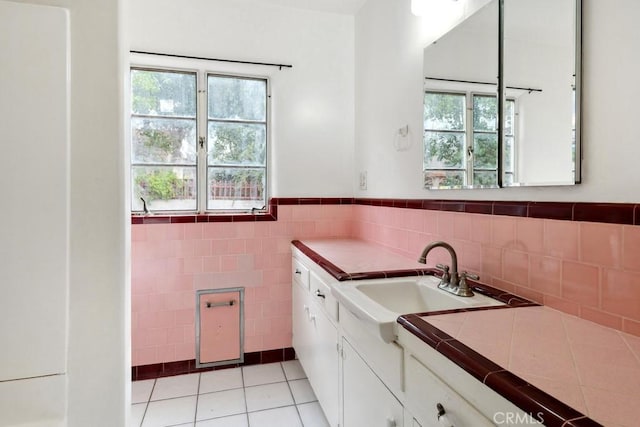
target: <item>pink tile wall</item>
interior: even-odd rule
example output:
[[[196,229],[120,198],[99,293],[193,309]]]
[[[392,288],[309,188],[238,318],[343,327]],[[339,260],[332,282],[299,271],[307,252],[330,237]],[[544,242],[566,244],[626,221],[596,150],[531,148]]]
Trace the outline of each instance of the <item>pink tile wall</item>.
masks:
[[[195,359],[195,290],[234,287],[245,287],[245,352],[291,347],[291,309],[290,240],[319,237],[345,237],[352,234],[353,205],[278,206],[278,222],[266,222],[162,224],[140,224],[132,226],[132,365],[137,366],[165,362]]]
[[[446,240],[456,248],[461,270],[467,270],[480,275],[481,281],[515,293],[560,310],[616,329],[640,336],[640,226],[635,226],[513,217],[355,205],[353,209],[354,219],[353,231],[355,237],[381,244],[409,257],[417,257],[426,244],[435,240]],[[427,259],[432,266],[439,262],[449,263],[448,253],[438,248]]]
[[[279,205],[277,222],[158,224],[132,225],[132,360],[134,366],[191,359],[195,358],[195,290],[245,286],[245,351],[250,352],[291,346],[291,312],[290,241],[294,239],[353,236],[378,243],[409,257],[416,258],[426,244],[434,240],[445,240],[453,244],[459,256],[460,268],[479,274],[482,281],[580,317],[640,336],[640,226],[618,225],[355,205]],[[450,261],[445,251],[436,249],[428,258],[429,265]]]

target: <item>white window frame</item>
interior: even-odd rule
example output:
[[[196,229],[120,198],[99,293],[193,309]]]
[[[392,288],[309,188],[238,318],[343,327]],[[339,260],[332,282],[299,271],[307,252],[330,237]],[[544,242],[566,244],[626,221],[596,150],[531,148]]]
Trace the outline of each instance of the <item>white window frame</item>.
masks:
[[[469,126],[472,124],[468,108],[468,97],[466,92],[445,90],[425,90],[424,94],[452,95],[455,96],[464,97],[463,122],[463,128],[461,131],[453,130],[431,129],[423,129],[423,150],[428,149],[424,144],[424,134],[427,132],[443,132],[448,133],[463,134],[465,139],[465,145],[463,148],[465,154],[463,154],[463,165],[459,168],[426,168],[423,162],[423,174],[427,171],[451,171],[462,172],[464,180],[463,186],[467,185],[469,169],[468,161],[466,152],[469,142]]]
[[[196,147],[197,151],[196,170],[196,209],[192,210],[185,209],[181,210],[156,210],[150,209],[153,213],[186,215],[203,214],[222,214],[266,212],[268,207],[270,179],[271,123],[271,82],[269,76],[240,73],[225,71],[220,71],[206,67],[185,67],[166,65],[159,65],[137,64],[131,63],[129,69],[129,76],[132,70],[139,70],[163,72],[190,73],[196,75]],[[263,206],[259,208],[245,209],[208,209],[208,172],[209,168],[208,159],[208,149],[209,145],[208,130],[209,117],[208,110],[208,76],[218,76],[242,79],[260,80],[265,82],[266,89],[265,110],[265,122],[260,122],[265,124],[265,149]],[[136,210],[132,210],[132,214],[142,214],[143,210]],[[130,105],[129,110],[129,117],[133,119],[134,115]],[[130,169],[141,164],[134,163],[132,158]],[[130,172],[130,182],[134,175]],[[133,88],[131,83],[130,93]],[[132,188],[132,182],[128,183]]]

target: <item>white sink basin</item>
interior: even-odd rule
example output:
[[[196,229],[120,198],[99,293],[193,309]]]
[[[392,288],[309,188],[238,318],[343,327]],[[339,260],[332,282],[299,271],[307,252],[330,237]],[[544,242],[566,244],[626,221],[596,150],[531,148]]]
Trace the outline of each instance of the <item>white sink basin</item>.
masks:
[[[385,279],[359,280],[347,282],[339,282],[333,286],[332,293],[340,303],[356,317],[370,326],[386,342],[391,342],[395,340],[398,326],[396,319],[402,314],[421,313],[452,309],[475,307],[504,305],[501,301],[477,293],[472,297],[460,297],[437,288],[440,279],[434,276],[417,276]]]

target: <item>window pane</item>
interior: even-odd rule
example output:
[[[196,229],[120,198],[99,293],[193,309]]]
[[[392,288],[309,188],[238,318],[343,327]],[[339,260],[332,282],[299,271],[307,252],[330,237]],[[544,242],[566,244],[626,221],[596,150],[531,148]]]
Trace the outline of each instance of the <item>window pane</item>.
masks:
[[[514,164],[514,152],[513,148],[514,144],[514,137],[505,137],[504,140],[505,145],[504,150],[504,163],[505,173],[509,172],[513,173],[514,169],[513,170]]]
[[[196,121],[187,119],[167,119],[163,118],[153,119],[132,117],[131,122],[132,130],[131,135],[132,163],[167,163],[196,164]]]
[[[473,95],[473,131],[497,131],[497,106],[496,97],[492,96],[487,96]]]
[[[220,168],[214,167],[209,169],[208,174],[208,187],[209,191],[208,198],[207,209],[211,210],[216,209],[234,209],[249,210],[253,208],[259,209],[265,206],[265,168]]]
[[[431,130],[464,130],[465,118],[465,95],[434,93],[425,93],[424,102],[424,129]]]
[[[266,159],[266,126],[259,124],[248,124],[217,122],[209,122],[209,147],[208,160],[210,165],[214,164],[219,165],[223,164],[230,165],[247,165],[264,166]]]
[[[497,186],[497,171],[474,171],[474,186]]]
[[[474,168],[497,168],[497,133],[495,134],[474,134],[474,141],[473,162]]]
[[[436,188],[459,187],[464,185],[464,177],[465,173],[464,171],[438,170],[424,170],[424,188]]]
[[[425,154],[424,167],[426,169],[459,168],[464,168],[463,164],[466,144],[464,133],[447,133],[426,131],[424,135]]]
[[[159,211],[196,210],[196,167],[155,167],[133,166],[132,171],[132,210],[137,211],[144,210],[140,196],[146,200],[148,209],[152,211]]]
[[[208,89],[209,87],[208,100],[209,106],[208,110],[209,118],[266,121],[266,80],[247,79],[219,76],[208,76]]]
[[[131,74],[132,98],[132,114],[170,116],[196,117],[196,73],[164,72],[132,69]]]
[[[505,105],[505,121],[504,125],[505,129],[505,135],[514,135],[514,127],[513,129],[515,118],[515,102],[512,100],[506,100]]]

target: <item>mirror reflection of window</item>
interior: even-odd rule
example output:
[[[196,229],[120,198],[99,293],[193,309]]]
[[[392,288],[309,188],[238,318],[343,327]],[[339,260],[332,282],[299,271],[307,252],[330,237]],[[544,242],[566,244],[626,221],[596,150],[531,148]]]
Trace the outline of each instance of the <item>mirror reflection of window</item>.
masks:
[[[499,180],[503,186],[530,186],[569,185],[580,182],[581,168],[580,108],[581,102],[581,50],[580,45],[582,0],[487,0],[486,4],[436,41],[425,47],[423,60],[424,90],[431,93],[477,94],[474,122],[473,98],[465,100],[464,125],[460,128],[425,127],[424,186],[428,188],[496,187]],[[493,153],[497,144],[494,138],[495,127],[489,126],[488,117],[481,119],[483,109],[494,102],[490,96],[497,93],[500,80],[505,98],[503,123],[502,162],[498,165]],[[499,76],[498,64],[499,26],[499,3],[503,6],[504,72]],[[453,147],[457,147],[454,158],[446,155]],[[436,141],[447,142],[446,147],[436,147]],[[452,140],[452,132],[465,135]],[[500,170],[501,180],[497,179],[496,169]],[[429,113],[425,112],[425,126]]]
[[[453,188],[466,185],[466,157],[465,153],[466,147],[466,94],[426,92],[424,99],[424,177],[426,188]]]
[[[424,100],[424,188],[459,188],[464,186],[485,187],[496,187],[498,174],[497,119],[497,103],[495,95],[475,93],[451,93],[426,90]],[[513,182],[515,162],[515,100],[509,98],[506,103],[505,120],[505,138],[506,154],[504,164],[507,177]]]

